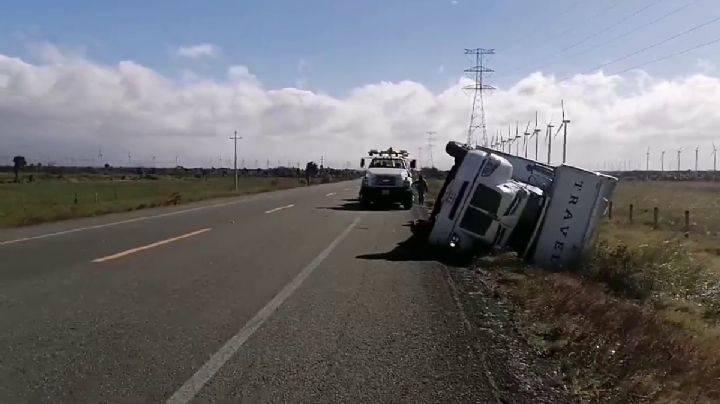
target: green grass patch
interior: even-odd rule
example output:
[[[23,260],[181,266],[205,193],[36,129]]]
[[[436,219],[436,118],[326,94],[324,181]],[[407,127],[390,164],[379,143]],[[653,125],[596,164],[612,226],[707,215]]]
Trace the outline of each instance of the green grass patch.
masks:
[[[300,186],[301,182],[295,178],[243,177],[239,178],[239,190],[234,192],[234,181],[233,177],[189,178],[156,177],[157,179],[142,179],[108,180],[90,176],[73,176],[58,180],[39,180],[29,183],[0,183],[0,227],[14,227],[59,220],[170,205],[213,198],[257,193]]]

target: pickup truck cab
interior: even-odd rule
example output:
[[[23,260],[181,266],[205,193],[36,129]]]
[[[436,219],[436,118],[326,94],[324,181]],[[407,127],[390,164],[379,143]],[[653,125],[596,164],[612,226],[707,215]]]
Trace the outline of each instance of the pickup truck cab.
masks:
[[[413,178],[411,170],[415,168],[415,160],[408,160],[406,151],[394,152],[391,148],[385,151],[370,150],[367,167],[363,177],[359,195],[361,203],[366,206],[375,203],[400,203],[406,209],[411,209],[413,202],[413,192],[412,188]],[[366,158],[361,158],[361,167],[366,167]]]
[[[608,199],[617,181],[615,178],[565,165],[552,167],[530,160],[485,148],[470,148],[455,142],[449,142],[445,150],[456,159],[439,194],[430,218],[432,226],[429,238],[430,244],[452,248],[461,253],[470,253],[480,246],[516,251],[519,255],[537,264],[548,266],[567,266],[576,262],[591,242],[599,219],[604,213]]]

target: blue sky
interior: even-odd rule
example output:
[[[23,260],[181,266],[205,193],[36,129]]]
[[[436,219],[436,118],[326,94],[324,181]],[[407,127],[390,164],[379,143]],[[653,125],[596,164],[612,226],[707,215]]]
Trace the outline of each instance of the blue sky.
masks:
[[[426,130],[436,131],[436,158],[444,141],[466,139],[471,105],[470,95],[458,83],[464,69],[472,64],[462,49],[474,47],[496,48],[487,64],[497,71],[488,80],[499,88],[486,99],[488,131],[491,136],[513,124],[533,120],[537,110],[541,123],[558,117],[562,98],[572,121],[571,162],[594,167],[612,157],[643,164],[647,147],[691,150],[699,145],[708,150],[717,139],[720,110],[720,0],[406,0],[144,1],[0,0],[0,149],[25,154],[38,161],[84,160],[97,162],[98,148],[112,164],[126,163],[128,151],[147,163],[153,157],[172,165],[177,155],[187,164],[210,165],[231,155],[228,136],[236,130],[244,137],[241,159],[249,161],[308,161],[321,155],[340,164],[370,148],[393,146],[413,150],[426,147]],[[675,35],[679,37],[606,67],[603,74],[585,74],[560,82],[556,79],[579,73],[593,73],[593,68]],[[695,51],[616,76],[611,74],[715,39],[719,42]],[[679,34],[701,24],[706,25],[683,36]],[[260,83],[247,76],[246,67]]]
[[[534,70],[550,71],[560,76],[585,70],[719,15],[720,3],[715,0],[623,0],[473,1],[469,0],[363,1],[312,0],[308,1],[95,1],[3,0],[0,15],[0,53],[32,59],[32,43],[48,42],[65,49],[80,49],[93,61],[114,65],[120,60],[132,60],[174,78],[186,69],[221,78],[229,65],[245,65],[269,88],[295,86],[300,76],[305,76],[308,89],[340,96],[362,84],[408,79],[422,83],[436,92],[455,82],[468,61],[462,53],[463,48],[479,46],[498,49],[490,63],[497,72],[492,80],[500,86],[508,86]],[[606,69],[611,72],[720,36],[719,22]],[[652,74],[666,76],[697,70],[699,58],[707,69],[719,61],[717,45],[644,68]],[[173,55],[173,50],[181,45],[211,43],[222,49],[222,56],[188,61]],[[594,51],[586,51],[608,39],[640,26],[687,3],[694,3],[672,16]],[[566,51],[560,51],[592,35],[597,35]]]

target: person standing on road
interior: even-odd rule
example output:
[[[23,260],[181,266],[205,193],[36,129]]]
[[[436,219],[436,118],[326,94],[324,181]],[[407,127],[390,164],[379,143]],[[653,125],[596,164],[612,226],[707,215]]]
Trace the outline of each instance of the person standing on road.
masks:
[[[423,176],[419,173],[418,179],[414,184],[418,194],[418,201],[420,205],[424,205],[425,195],[425,194],[428,190],[428,185],[426,181]]]

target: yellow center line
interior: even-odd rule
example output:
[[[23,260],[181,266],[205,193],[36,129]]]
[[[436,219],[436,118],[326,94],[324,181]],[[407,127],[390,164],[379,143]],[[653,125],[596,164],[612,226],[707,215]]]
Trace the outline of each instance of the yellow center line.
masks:
[[[207,228],[195,231],[182,235],[150,244],[143,246],[131,249],[111,255],[104,257],[95,259],[90,262],[98,263],[113,260],[135,253],[156,247],[176,241],[187,238],[207,232],[211,230],[211,228]]]

